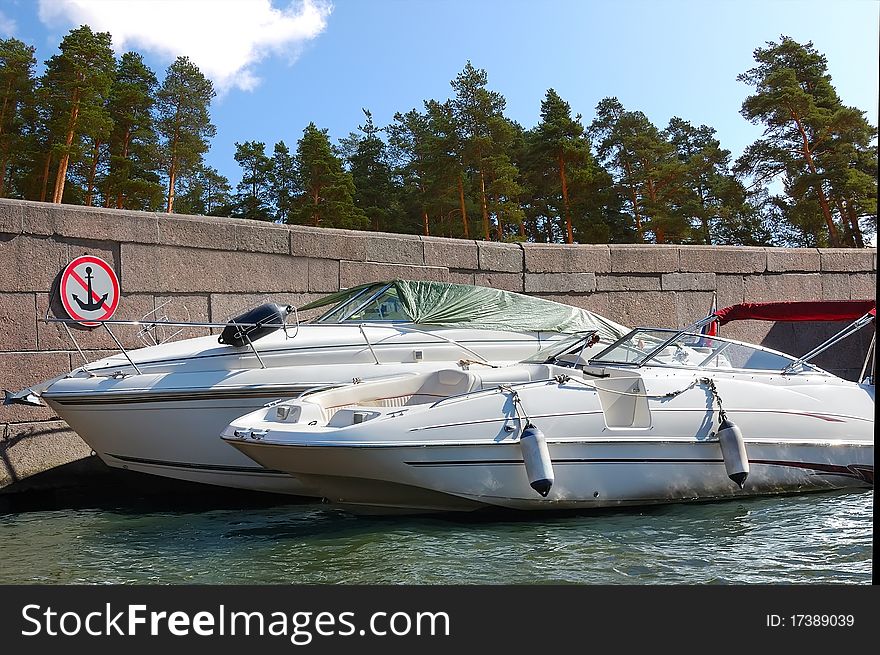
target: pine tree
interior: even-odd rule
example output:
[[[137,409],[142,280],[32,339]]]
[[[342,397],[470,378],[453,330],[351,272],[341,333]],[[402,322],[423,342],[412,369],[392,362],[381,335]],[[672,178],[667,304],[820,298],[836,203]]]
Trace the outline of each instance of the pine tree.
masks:
[[[231,185],[226,177],[222,175],[214,168],[207,166],[201,166],[186,176],[180,178],[181,190],[176,198],[175,211],[184,214],[193,214],[215,216],[229,216],[234,210]]]
[[[802,231],[811,232],[808,239],[817,245],[856,245],[863,241],[855,206],[876,193],[876,179],[871,182],[864,176],[854,175],[852,187],[847,184],[844,168],[858,161],[857,151],[872,151],[876,160],[876,129],[867,123],[863,112],[843,105],[831,83],[826,58],[809,42],[804,46],[784,35],[778,43],[771,42],[753,52],[757,65],[736,78],[753,87],[756,91],[743,102],[741,114],[752,123],[765,125],[763,138],[750,145],[737,163],[738,172],[753,178],[759,186],[781,176],[787,199],[780,198],[778,205],[786,208],[784,215]],[[869,200],[860,211],[871,215],[871,205]],[[812,210],[817,210],[822,222],[817,224],[812,217]],[[876,222],[876,207],[872,213]]]
[[[94,33],[90,27],[84,25],[69,32],[59,46],[60,52],[46,61],[46,71],[43,77],[44,100],[48,109],[50,151],[46,153],[48,159],[44,177],[48,177],[48,164],[57,155],[57,165],[52,202],[61,203],[71,161],[78,162],[83,155],[88,141],[92,146],[104,140],[112,126],[106,104],[115,70],[115,62],[111,46],[111,35],[107,33]]]
[[[216,134],[216,127],[210,122],[209,107],[215,93],[213,85],[187,57],[179,57],[168,69],[157,96],[158,131],[163,140],[162,146],[165,172],[167,179],[167,197],[166,210],[169,214],[174,209],[175,188],[178,177],[184,176],[199,168],[202,164],[204,154],[209,148],[208,140]]]
[[[269,203],[271,196],[271,160],[265,153],[265,143],[252,141],[241,143],[235,143],[236,149],[234,159],[242,169],[242,178],[237,187],[236,206],[238,215],[244,218],[267,221],[272,220],[272,210]]]
[[[358,127],[360,133],[350,133],[348,137],[341,140],[341,148],[355,187],[354,201],[356,206],[365,213],[374,231],[404,231],[405,227],[401,219],[391,167],[385,143],[379,135],[380,131],[373,122],[370,110],[362,109],[366,119],[364,124]]]
[[[367,229],[369,225],[367,218],[361,210],[355,206],[354,200],[355,190],[351,175],[343,169],[341,160],[334,153],[327,135],[327,130],[320,130],[311,122],[304,130],[303,135],[297,145],[296,163],[298,184],[300,193],[294,218],[296,222],[315,226],[357,229]]]
[[[296,192],[296,166],[295,157],[291,154],[290,150],[282,140],[275,144],[270,163],[269,183],[271,198],[271,204],[275,207],[274,220],[281,223],[290,223],[294,206],[294,200]]]
[[[158,172],[158,137],[152,113],[155,105],[158,82],[154,73],[145,64],[141,55],[134,52],[125,52],[118,63],[115,80],[111,88],[108,106],[113,125],[108,144],[110,158],[108,174],[102,186],[105,206],[130,209],[155,210],[159,207],[163,190]]]
[[[10,168],[20,164],[24,157],[26,124],[25,119],[27,108],[34,103],[34,69],[36,62],[34,56],[35,48],[15,39],[0,39],[0,197],[7,195],[7,182],[10,172]]]

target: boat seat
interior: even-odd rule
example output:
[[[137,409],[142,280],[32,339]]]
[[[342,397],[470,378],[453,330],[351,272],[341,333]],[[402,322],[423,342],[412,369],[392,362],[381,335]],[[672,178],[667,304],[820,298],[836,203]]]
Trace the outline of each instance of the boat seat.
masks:
[[[455,395],[467,393],[477,387],[479,381],[475,375],[469,372],[447,369],[443,369],[430,374],[422,385],[405,404],[414,405],[432,403],[443,398]]]

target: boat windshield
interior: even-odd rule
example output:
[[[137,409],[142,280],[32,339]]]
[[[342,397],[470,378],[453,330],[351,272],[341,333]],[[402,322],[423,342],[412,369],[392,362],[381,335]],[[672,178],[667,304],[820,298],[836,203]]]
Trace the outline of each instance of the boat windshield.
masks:
[[[733,369],[781,372],[798,360],[794,357],[765,348],[717,337],[665,329],[650,329],[640,328],[633,331],[590,360],[590,364],[625,364],[639,367],[647,365],[715,369]],[[799,371],[820,372],[822,370],[804,363]]]
[[[577,356],[589,347],[594,338],[596,331],[589,331],[574,334],[567,336],[552,343],[546,347],[539,350],[529,357],[521,361],[521,363],[541,364],[548,363],[561,363],[570,365],[572,362],[567,362],[561,359],[567,355],[572,355]]]
[[[344,300],[316,320],[317,323],[367,322],[378,321],[403,321],[408,322],[412,319],[406,314],[400,301],[397,290],[393,285],[381,284],[366,288],[353,296]]]

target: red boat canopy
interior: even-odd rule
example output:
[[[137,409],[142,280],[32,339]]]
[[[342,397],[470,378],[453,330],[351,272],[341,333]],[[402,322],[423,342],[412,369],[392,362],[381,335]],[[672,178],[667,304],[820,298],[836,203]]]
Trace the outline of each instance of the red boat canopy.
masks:
[[[876,317],[875,300],[854,300],[852,301],[802,301],[755,303],[744,303],[735,305],[716,311],[715,315],[720,325],[737,320],[792,321],[851,321],[870,313]]]

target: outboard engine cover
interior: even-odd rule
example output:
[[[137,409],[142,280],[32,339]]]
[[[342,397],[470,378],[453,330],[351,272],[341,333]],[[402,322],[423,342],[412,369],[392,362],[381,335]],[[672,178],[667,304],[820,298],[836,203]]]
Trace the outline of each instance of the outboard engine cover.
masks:
[[[734,423],[725,417],[719,426],[718,437],[728,477],[742,489],[749,474],[750,467],[742,433]]]
[[[545,436],[537,427],[530,423],[524,429],[520,438],[520,446],[530,486],[543,497],[547,496],[554,481],[554,473]]]
[[[285,306],[275,303],[265,303],[230,320],[218,338],[218,343],[239,347],[246,345],[248,340],[252,342],[279,329],[287,316],[292,310],[291,306]]]

